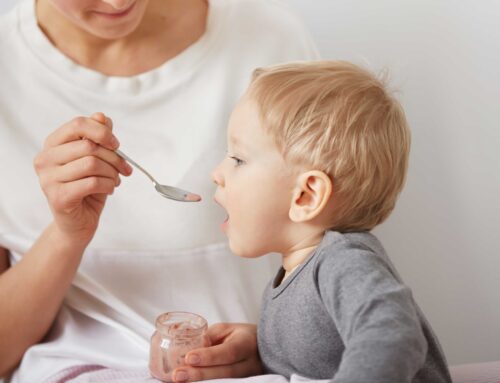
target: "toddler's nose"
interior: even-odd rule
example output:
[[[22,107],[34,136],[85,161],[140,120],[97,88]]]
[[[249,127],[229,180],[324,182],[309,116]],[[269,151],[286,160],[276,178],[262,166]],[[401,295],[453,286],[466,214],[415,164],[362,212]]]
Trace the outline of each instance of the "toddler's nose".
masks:
[[[215,168],[214,168],[211,174],[211,178],[214,183],[218,186],[224,186],[224,179],[220,167],[221,169],[221,164],[220,164]]]

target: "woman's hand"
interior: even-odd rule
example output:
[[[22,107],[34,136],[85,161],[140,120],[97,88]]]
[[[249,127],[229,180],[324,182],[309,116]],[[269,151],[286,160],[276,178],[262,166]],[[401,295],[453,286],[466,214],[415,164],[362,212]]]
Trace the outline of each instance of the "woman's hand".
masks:
[[[43,150],[35,157],[34,164],[41,186],[50,206],[54,219],[54,224],[62,234],[72,239],[86,244],[93,236],[97,228],[99,218],[104,206],[106,199],[120,183],[119,174],[128,175],[133,171],[128,164],[113,151],[120,146],[112,131],[112,122],[101,113],[95,113],[90,118],[84,117],[78,117],[65,124],[49,135],[44,144]]]
[[[171,373],[165,374],[155,371],[151,371],[152,375],[161,377],[165,381],[184,382],[188,382],[220,378],[238,378],[262,374],[262,367],[257,348],[257,326],[250,324],[228,323],[219,323],[209,327],[207,334],[211,342],[211,346],[190,351],[185,358],[185,366],[179,367]]]

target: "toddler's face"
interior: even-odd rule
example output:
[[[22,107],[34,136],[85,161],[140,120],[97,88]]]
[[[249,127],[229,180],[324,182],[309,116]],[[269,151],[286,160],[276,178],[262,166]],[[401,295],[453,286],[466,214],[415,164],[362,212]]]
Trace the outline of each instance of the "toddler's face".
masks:
[[[124,37],[134,31],[140,23],[144,15],[149,0],[47,0],[69,20],[74,24],[92,35],[102,38],[112,39]]]
[[[256,104],[246,95],[235,108],[229,122],[228,131],[228,154],[213,171],[212,177],[217,186],[215,201],[225,209],[228,215],[221,227],[228,237],[231,250],[237,255],[245,257],[256,257],[271,252],[285,252],[287,240],[285,228],[290,216],[288,216],[292,194],[293,179],[286,169],[286,164],[270,136],[262,128]]]

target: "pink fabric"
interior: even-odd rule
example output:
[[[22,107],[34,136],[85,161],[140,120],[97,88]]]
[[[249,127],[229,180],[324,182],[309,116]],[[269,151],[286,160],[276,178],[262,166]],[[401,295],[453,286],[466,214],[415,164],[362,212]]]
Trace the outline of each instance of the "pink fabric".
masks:
[[[119,383],[148,383],[159,382],[159,381],[151,377],[148,370],[115,370],[96,365],[82,365],[68,368],[54,375],[44,382],[45,383]]]
[[[453,383],[500,383],[500,361],[493,362],[466,364],[451,366],[450,371]]]
[[[115,370],[96,365],[84,365],[69,368],[53,376],[43,383],[147,383],[160,382],[151,377],[148,370]],[[450,368],[453,383],[500,383],[500,361],[494,362],[467,364],[452,366]],[[226,379],[224,383],[236,383],[236,381],[241,381],[238,383],[287,383],[286,379],[276,375],[261,376],[243,379]],[[291,383],[297,383],[292,375]],[[218,383],[216,379],[210,383]],[[303,383],[304,378],[300,383]]]

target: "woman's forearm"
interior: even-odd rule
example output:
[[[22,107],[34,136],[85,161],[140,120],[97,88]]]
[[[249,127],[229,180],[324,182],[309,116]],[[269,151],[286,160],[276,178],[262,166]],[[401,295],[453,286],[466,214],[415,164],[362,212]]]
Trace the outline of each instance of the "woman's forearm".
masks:
[[[40,341],[48,331],[57,313],[65,294],[73,279],[85,248],[94,235],[107,198],[120,183],[120,175],[130,175],[132,171],[130,166],[113,151],[119,146],[119,142],[112,132],[112,121],[101,113],[96,113],[89,117],[77,117],[64,124],[49,135],[45,141],[42,149],[33,160],[40,184],[49,204],[54,220],[19,262],[0,275],[0,375],[4,374],[17,364],[28,347]]]
[[[18,364],[27,348],[41,340],[49,329],[59,309],[64,296],[74,277],[87,243],[76,243],[66,238],[57,229],[52,223],[42,234],[32,247],[17,264],[11,267],[0,275],[0,377]]]

